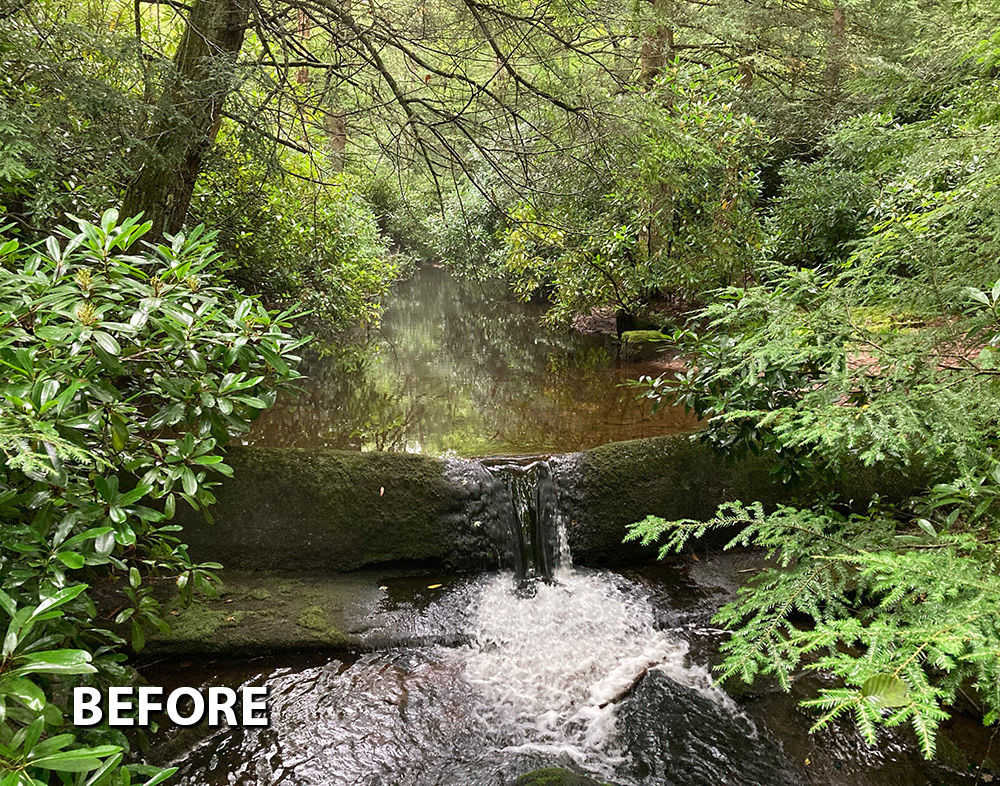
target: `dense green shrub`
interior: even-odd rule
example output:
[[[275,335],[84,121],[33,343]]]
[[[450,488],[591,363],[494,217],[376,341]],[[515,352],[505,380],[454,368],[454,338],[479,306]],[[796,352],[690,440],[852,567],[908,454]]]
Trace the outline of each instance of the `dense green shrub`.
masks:
[[[772,245],[780,259],[756,287],[724,290],[699,316],[703,330],[683,337],[693,368],[679,380],[646,380],[650,397],[677,396],[708,422],[702,438],[732,456],[749,450],[769,455],[781,480],[796,479],[804,490],[797,505],[766,511],[751,500],[723,506],[711,522],[644,520],[631,535],[671,551],[711,529],[742,528],[732,543],[764,547],[776,558],[717,617],[732,632],[721,674],[751,680],[759,674],[774,674],[785,686],[800,669],[823,669],[839,679],[806,704],[821,711],[817,727],[849,714],[873,743],[879,725],[911,724],[927,756],[934,754],[936,730],[960,695],[971,696],[988,724],[1000,718],[1000,610],[997,605],[1000,528],[1000,285],[1000,102],[1000,39],[983,20],[984,39],[969,51],[952,50],[946,68],[938,51],[939,82],[889,93],[884,111],[862,114],[839,125],[822,144],[827,153],[813,164],[786,167],[786,191],[774,208],[771,226],[779,232]],[[860,465],[902,471],[927,481],[926,490],[905,501],[838,498],[832,490],[839,475]],[[899,84],[901,69],[890,69],[889,82]]]
[[[191,221],[204,223],[218,232],[217,246],[234,265],[227,275],[249,292],[262,295],[269,303],[285,306],[294,302],[311,311],[324,326],[337,332],[378,321],[381,297],[407,267],[404,257],[389,253],[371,209],[346,177],[338,176],[330,185],[317,185],[297,172],[283,174],[218,154],[211,169],[200,178],[191,208]]]
[[[31,3],[30,14],[16,14],[11,4],[0,8],[0,219],[32,234],[44,232],[70,213],[93,214],[118,200],[118,190],[130,176],[130,161],[121,151],[134,144],[144,109],[141,96],[121,88],[140,77],[131,34],[106,25],[88,26],[86,10],[80,7],[56,7],[50,3]]]
[[[838,263],[848,254],[850,243],[865,234],[868,226],[868,214],[875,192],[871,177],[865,173],[852,170],[840,162],[825,158],[810,165],[793,161],[781,168],[782,189],[771,210],[767,230],[771,253],[775,259],[787,264],[813,266]]]
[[[211,588],[213,564],[193,564],[170,521],[178,503],[205,510],[213,501],[214,476],[231,473],[222,456],[228,439],[247,430],[254,415],[273,404],[278,387],[297,377],[295,349],[304,342],[286,333],[292,314],[267,312],[256,299],[235,294],[219,276],[219,258],[210,236],[199,228],[148,249],[140,241],[148,225],[107,212],[98,226],[81,220],[76,229],[62,229],[35,249],[0,237],[0,448],[0,618],[6,631],[0,661],[0,781],[9,786],[57,782],[77,784],[128,784],[132,775],[120,766],[127,745],[120,733],[105,728],[75,736],[61,731],[68,690],[80,681],[107,685],[127,682],[124,648],[142,649],[148,628],[165,626],[150,586],[157,577],[171,577],[184,592]],[[110,593],[116,600],[111,608],[97,602]]]

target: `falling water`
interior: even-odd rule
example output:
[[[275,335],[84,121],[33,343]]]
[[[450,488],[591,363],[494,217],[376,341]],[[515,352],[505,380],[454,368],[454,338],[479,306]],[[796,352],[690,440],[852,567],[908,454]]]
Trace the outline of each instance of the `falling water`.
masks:
[[[490,480],[490,487],[486,493],[491,494],[492,514],[499,523],[497,529],[501,536],[501,548],[507,559],[507,565],[523,585],[538,579],[551,581],[557,570],[572,566],[566,531],[566,523],[559,506],[557,488],[548,459],[531,457],[527,459],[494,459],[480,462]]]

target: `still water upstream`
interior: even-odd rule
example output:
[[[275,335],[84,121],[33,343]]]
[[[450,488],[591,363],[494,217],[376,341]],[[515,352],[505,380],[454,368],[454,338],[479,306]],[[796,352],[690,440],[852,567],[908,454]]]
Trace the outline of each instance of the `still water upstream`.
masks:
[[[427,266],[399,285],[387,304],[382,325],[363,348],[364,357],[353,362],[314,355],[305,358],[303,392],[283,399],[257,422],[249,442],[257,445],[402,451],[469,456],[573,452],[609,442],[695,430],[696,422],[679,409],[663,408],[652,416],[649,405],[636,401],[636,390],[624,383],[643,374],[657,374],[663,368],[655,363],[622,363],[614,337],[543,327],[543,304],[517,302],[500,283],[459,280],[442,268]]]

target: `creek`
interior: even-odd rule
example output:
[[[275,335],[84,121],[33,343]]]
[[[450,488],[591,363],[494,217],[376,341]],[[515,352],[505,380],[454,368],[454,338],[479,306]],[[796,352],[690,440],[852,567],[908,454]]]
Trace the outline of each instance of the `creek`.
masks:
[[[450,466],[481,488],[482,510],[472,525],[489,532],[503,568],[474,575],[445,575],[401,566],[398,577],[377,577],[378,613],[352,649],[229,660],[171,658],[142,670],[151,684],[264,685],[270,689],[271,724],[268,728],[164,729],[157,737],[150,760],[179,765],[184,786],[506,786],[530,770],[553,766],[621,786],[820,786],[908,786],[976,783],[960,766],[924,762],[906,731],[882,732],[878,746],[869,749],[847,723],[809,736],[810,717],[795,704],[824,678],[802,674],[789,696],[767,684],[735,699],[714,684],[710,672],[725,634],[710,623],[712,614],[763,561],[756,554],[712,555],[614,570],[574,566],[554,465],[562,453],[625,438],[691,431],[695,424],[676,410],[651,415],[620,382],[642,369],[619,363],[607,339],[542,329],[535,305],[512,303],[430,267],[408,284],[386,314],[378,358],[355,379],[313,357],[304,399],[284,401],[260,423],[249,441],[266,446],[379,448],[489,458],[452,460]],[[945,735],[971,745],[970,758],[986,743],[979,727],[956,720]]]
[[[381,327],[370,335],[355,360],[310,353],[304,357],[302,394],[284,397],[258,421],[247,443],[262,446],[408,451],[440,455],[481,456],[571,452],[614,441],[694,431],[698,424],[681,409],[665,407],[654,415],[626,383],[644,374],[656,375],[663,370],[662,362],[624,362],[613,337],[543,326],[544,305],[516,301],[499,282],[475,282],[456,278],[445,269],[426,265],[411,278],[398,284],[386,307]]]

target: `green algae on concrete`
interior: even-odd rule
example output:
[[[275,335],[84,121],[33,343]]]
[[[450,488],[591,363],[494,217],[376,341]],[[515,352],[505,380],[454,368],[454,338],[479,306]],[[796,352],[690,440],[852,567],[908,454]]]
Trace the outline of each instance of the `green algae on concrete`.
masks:
[[[327,612],[323,607],[316,605],[312,605],[303,609],[296,620],[297,625],[311,631],[318,632],[323,632],[328,630],[331,625]]]
[[[224,571],[225,586],[219,597],[211,599],[198,598],[184,607],[176,595],[164,599],[170,633],[152,635],[146,649],[155,654],[219,654],[244,655],[359,646],[363,635],[376,618],[383,594],[380,588],[386,577],[381,573],[361,573],[338,577],[264,575]]]
[[[330,574],[387,566],[431,566],[451,572],[497,568],[498,533],[481,524],[486,507],[492,504],[481,479],[454,472],[457,463],[420,455],[232,447],[228,460],[236,474],[218,486],[213,525],[189,511],[177,513],[193,558],[222,562],[227,568],[283,575],[298,572]],[[622,541],[630,525],[650,515],[671,519],[711,517],[720,503],[731,500],[760,501],[766,505],[835,492],[863,508],[875,493],[895,500],[921,486],[921,479],[870,467],[847,468],[835,487],[803,489],[777,480],[768,461],[756,456],[730,461],[689,435],[678,435],[608,444],[582,453],[553,457],[551,462],[561,509],[569,522],[569,542],[578,564],[620,564],[652,557],[654,550]],[[718,537],[707,545],[721,545]]]
[[[771,503],[784,493],[769,476],[766,465],[760,461],[728,462],[705,446],[685,435],[607,444],[581,454],[577,461],[557,465],[556,482],[560,490],[560,504],[567,517],[570,548],[575,562],[583,564],[611,564],[647,559],[656,552],[635,543],[622,543],[629,526],[650,514],[670,518],[709,518],[721,502],[734,499],[760,499]]]
[[[177,514],[194,559],[217,560],[239,570],[346,572],[368,566],[395,564],[433,564],[455,569],[487,567],[490,544],[485,534],[473,527],[465,514],[470,492],[448,477],[444,460],[420,455],[339,451],[306,451],[294,449],[230,447],[226,461],[234,468],[234,477],[223,482],[216,491],[218,502],[213,508],[214,524],[207,524],[200,515],[187,509]]]
[[[579,454],[574,460],[555,461],[555,478],[560,491],[560,505],[569,522],[568,535],[574,561],[581,564],[621,564],[649,558],[656,554],[653,548],[622,542],[630,525],[652,514],[670,520],[686,518],[706,521],[723,501],[761,501],[767,509],[779,503],[791,503],[796,498],[837,493],[845,500],[854,500],[862,509],[876,493],[887,499],[900,499],[912,493],[925,482],[918,471],[908,475],[880,467],[848,466],[833,486],[808,488],[784,482],[772,473],[773,464],[758,455],[735,460],[727,459],[691,435],[677,435],[608,444]],[[722,546],[733,533],[716,533],[715,539],[702,541],[711,546]]]

